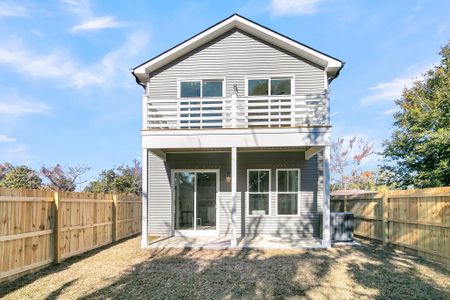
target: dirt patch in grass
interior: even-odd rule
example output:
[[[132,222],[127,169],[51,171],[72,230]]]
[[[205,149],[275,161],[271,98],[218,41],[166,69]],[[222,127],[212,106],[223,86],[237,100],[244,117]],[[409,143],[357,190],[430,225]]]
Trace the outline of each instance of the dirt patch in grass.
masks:
[[[450,271],[443,266],[397,251],[387,250],[378,245],[367,244],[357,247],[342,247],[329,250],[303,251],[228,251],[206,250],[140,250],[138,237],[78,257],[69,259],[60,264],[21,278],[13,282],[0,284],[0,295],[8,299],[104,299],[115,298],[194,299],[277,299],[281,298],[336,299],[364,298],[369,299],[450,299]]]

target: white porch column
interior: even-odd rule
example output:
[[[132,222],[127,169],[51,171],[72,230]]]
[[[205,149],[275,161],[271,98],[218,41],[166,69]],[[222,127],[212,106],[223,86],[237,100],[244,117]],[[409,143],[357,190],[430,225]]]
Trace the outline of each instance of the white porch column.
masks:
[[[148,151],[145,147],[142,152],[142,227],[141,248],[146,248],[148,245]]]
[[[237,245],[236,228],[236,215],[237,187],[237,149],[238,148],[235,147],[231,148],[231,192],[232,196],[231,219],[231,247],[236,247]]]
[[[330,216],[330,170],[329,166],[330,156],[330,146],[324,146],[323,153],[323,183],[324,187],[323,196],[323,214],[322,221],[323,225],[322,234],[322,246],[329,247],[331,246],[331,239]]]

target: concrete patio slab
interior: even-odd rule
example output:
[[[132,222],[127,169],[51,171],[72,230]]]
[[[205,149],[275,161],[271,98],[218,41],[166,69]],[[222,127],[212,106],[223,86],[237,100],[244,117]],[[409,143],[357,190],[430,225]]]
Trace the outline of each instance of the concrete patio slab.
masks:
[[[327,247],[322,246],[320,239],[304,239],[288,238],[269,236],[245,237],[238,239],[238,243],[236,247],[231,247],[231,241],[229,236],[209,237],[198,237],[176,236],[172,236],[170,237],[161,237],[149,243],[148,248],[155,249],[166,249],[170,248],[187,249],[213,249],[224,250],[228,249],[232,250],[251,249],[256,249],[260,250],[271,249],[322,249]]]

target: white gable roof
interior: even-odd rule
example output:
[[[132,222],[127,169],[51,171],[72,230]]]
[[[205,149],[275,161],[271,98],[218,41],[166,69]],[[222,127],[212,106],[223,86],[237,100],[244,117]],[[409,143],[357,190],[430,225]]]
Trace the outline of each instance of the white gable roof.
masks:
[[[136,79],[139,84],[143,84],[146,80],[147,74],[156,70],[221,35],[235,28],[242,30],[269,43],[279,47],[299,56],[322,67],[326,70],[329,81],[337,77],[341,68],[343,67],[344,63],[337,59],[296,41],[236,14],[235,14],[216,24],[187,40],[170,49],[140,65],[131,70]]]

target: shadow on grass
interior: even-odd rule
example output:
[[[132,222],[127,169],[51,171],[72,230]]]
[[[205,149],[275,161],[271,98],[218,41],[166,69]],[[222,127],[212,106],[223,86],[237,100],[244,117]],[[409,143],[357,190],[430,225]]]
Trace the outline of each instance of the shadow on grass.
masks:
[[[450,278],[450,271],[440,264],[434,264],[412,255],[400,254],[380,246],[366,244],[359,247],[351,247],[337,248],[331,251],[323,250],[312,250],[295,253],[282,251],[268,253],[256,250],[227,251],[188,249],[157,249],[147,250],[144,261],[132,265],[119,277],[113,277],[102,287],[93,286],[88,294],[81,293],[75,298],[86,299],[141,299],[220,299],[224,298],[239,299],[263,299],[331,297],[344,298],[411,299],[450,299],[449,289],[436,284],[434,277],[428,277],[422,267],[426,267],[441,278]],[[61,264],[21,278],[17,285],[11,284],[1,291],[4,295],[35,280],[55,272],[63,272],[70,265],[104,250],[105,246],[84,255],[66,260]],[[75,277],[69,282],[62,282],[49,294],[49,298],[63,297],[67,289],[73,290],[78,284]],[[341,280],[347,280],[341,285],[337,284]]]
[[[0,298],[1,298],[12,292],[30,284],[34,282],[34,281],[51,274],[62,272],[68,268],[73,264],[95,255],[102,251],[136,237],[137,236],[131,236],[116,242],[112,243],[89,251],[79,255],[68,258],[64,260],[59,264],[54,263],[40,270],[20,277],[12,281],[7,281],[0,283]],[[72,285],[73,281],[69,284]],[[63,287],[66,288],[67,286]]]
[[[323,251],[309,251],[301,254],[285,255],[263,258],[259,251],[247,250],[232,252],[226,251],[214,252],[215,258],[210,260],[195,259],[199,256],[198,250],[185,249],[176,255],[165,255],[168,253],[158,252],[153,255],[153,259],[134,266],[127,274],[108,286],[93,292],[81,299],[126,298],[188,299],[256,298],[282,298],[292,296],[304,296],[307,291],[318,284],[330,269],[332,261]],[[295,280],[299,270],[308,269],[307,275],[299,283]]]
[[[375,289],[379,292],[375,299],[450,299],[450,271],[442,265],[430,262],[411,254],[402,253],[400,254],[394,251],[390,248],[372,244],[355,250],[365,255],[368,259],[364,261],[353,261],[347,264],[347,271],[355,282],[365,288]],[[424,266],[434,271],[442,274],[448,278],[446,289],[442,289],[433,282],[433,278],[424,274],[418,270],[418,266]]]

